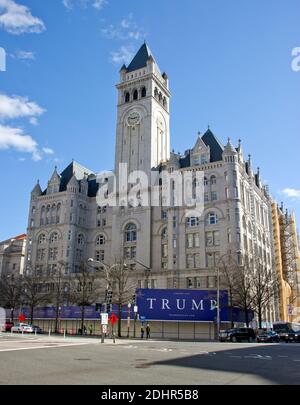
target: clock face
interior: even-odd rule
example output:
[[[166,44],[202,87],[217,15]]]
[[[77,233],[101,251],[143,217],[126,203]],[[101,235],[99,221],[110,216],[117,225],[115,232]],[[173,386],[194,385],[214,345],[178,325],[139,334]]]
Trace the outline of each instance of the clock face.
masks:
[[[134,126],[139,124],[140,122],[140,116],[138,112],[133,112],[128,116],[127,121],[128,125],[130,126]]]

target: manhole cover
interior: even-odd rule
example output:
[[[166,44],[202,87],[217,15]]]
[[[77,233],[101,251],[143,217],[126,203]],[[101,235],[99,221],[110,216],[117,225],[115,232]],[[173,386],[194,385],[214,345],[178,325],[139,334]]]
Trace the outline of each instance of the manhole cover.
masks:
[[[79,358],[74,360],[81,361],[89,361],[92,359],[88,358]]]

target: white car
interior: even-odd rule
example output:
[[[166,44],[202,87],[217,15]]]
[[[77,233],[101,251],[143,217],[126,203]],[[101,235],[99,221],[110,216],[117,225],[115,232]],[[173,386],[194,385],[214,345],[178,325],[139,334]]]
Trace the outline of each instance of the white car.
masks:
[[[15,325],[11,328],[11,332],[13,333],[15,332],[22,333],[20,332],[28,333],[32,333],[34,332],[34,328],[30,325],[24,323],[20,323]]]

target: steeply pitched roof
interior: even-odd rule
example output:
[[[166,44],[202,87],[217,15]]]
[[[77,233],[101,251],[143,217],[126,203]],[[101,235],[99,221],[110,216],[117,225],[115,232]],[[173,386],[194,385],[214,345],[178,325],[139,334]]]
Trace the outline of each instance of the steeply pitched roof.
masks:
[[[74,174],[76,178],[78,180],[79,180],[83,179],[85,174],[89,175],[94,173],[90,170],[86,168],[78,163],[74,161],[72,161],[61,174],[60,192],[61,191],[65,191],[67,186],[67,185],[73,176]]]
[[[131,72],[142,68],[147,66],[147,62],[150,56],[154,58],[150,49],[146,43],[144,43],[139,50],[129,65],[127,69],[127,72]]]
[[[220,161],[224,158],[222,156],[224,148],[217,138],[216,137],[211,131],[209,128],[202,137],[202,139],[206,145],[210,147],[210,162],[213,162]]]

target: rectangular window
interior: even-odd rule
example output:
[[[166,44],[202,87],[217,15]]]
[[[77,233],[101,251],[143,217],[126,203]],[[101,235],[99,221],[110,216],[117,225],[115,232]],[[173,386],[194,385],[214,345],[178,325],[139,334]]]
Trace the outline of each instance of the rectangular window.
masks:
[[[187,248],[193,248],[193,234],[187,234]]]
[[[197,234],[194,234],[194,246],[196,247],[200,247],[200,238],[199,233],[195,233]]]
[[[216,191],[212,191],[211,194],[211,201],[216,201],[217,199],[217,192]]]
[[[163,244],[162,247],[162,256],[163,258],[167,258],[168,256],[168,246],[167,244]]]
[[[166,210],[162,210],[161,214],[161,218],[164,222],[165,221],[168,219],[167,211]]]
[[[206,192],[204,194],[204,202],[209,202],[209,194],[210,193]]]
[[[189,254],[187,256],[187,267],[190,268],[194,268],[194,256],[195,255]]]

